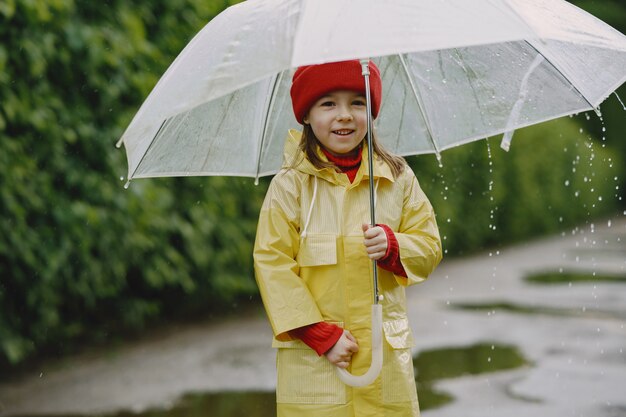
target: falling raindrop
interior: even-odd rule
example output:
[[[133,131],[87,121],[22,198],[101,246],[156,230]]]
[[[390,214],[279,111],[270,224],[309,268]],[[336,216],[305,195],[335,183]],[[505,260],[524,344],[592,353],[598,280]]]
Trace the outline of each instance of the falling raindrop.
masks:
[[[439,168],[443,168],[442,156],[441,155],[439,152],[436,152],[436,160],[437,158]]]

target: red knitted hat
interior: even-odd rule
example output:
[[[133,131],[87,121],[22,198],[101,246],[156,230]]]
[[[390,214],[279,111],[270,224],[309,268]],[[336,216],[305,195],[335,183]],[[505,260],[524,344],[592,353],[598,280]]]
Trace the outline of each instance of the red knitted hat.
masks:
[[[299,67],[293,75],[292,84],[290,92],[292,100],[293,110],[297,121],[302,124],[305,116],[312,105],[323,95],[335,90],[351,90],[365,93],[365,84],[359,60],[345,61]],[[379,70],[371,60],[369,64],[370,76],[370,90],[372,106],[372,116],[376,118],[380,110],[382,91],[382,83]]]

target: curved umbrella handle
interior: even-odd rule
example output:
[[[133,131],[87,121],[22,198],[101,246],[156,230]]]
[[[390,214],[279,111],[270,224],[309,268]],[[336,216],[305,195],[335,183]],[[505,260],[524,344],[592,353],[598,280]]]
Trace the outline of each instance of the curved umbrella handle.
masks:
[[[373,304],[371,311],[372,322],[371,333],[372,358],[370,367],[365,374],[358,376],[353,375],[344,369],[336,367],[337,374],[340,380],[348,386],[357,387],[362,387],[371,384],[378,376],[381,370],[383,361],[382,338],[382,304]]]

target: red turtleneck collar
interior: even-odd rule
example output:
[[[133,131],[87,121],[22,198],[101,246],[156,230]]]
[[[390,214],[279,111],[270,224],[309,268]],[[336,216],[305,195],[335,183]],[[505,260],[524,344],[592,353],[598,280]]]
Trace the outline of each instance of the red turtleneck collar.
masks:
[[[353,155],[334,155],[322,147],[321,148],[330,163],[331,162],[337,166],[341,171],[347,175],[351,183],[353,182],[355,178],[361,163],[362,157],[362,152],[357,152]],[[359,150],[361,149],[359,146]]]

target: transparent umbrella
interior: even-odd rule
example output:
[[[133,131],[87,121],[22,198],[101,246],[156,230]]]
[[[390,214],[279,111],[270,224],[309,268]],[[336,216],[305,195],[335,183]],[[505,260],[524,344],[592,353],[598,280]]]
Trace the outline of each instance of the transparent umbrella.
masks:
[[[371,57],[381,69],[384,95],[375,128],[385,147],[400,155],[435,153],[475,140],[503,133],[502,147],[508,150],[514,129],[589,110],[599,112],[598,105],[626,80],[626,36],[564,0],[393,0],[249,0],[224,11],[203,28],[183,50],[150,93],[117,145],[127,148],[128,179],[171,176],[228,175],[259,177],[274,174],[280,169],[285,131],[299,127],[292,113],[289,93],[292,71],[302,65]],[[346,373],[342,379],[352,385],[363,385],[378,373],[373,370],[367,378],[351,381]]]
[[[601,102],[626,80],[626,37],[603,22],[563,0],[448,0],[437,1],[405,0],[250,0],[225,10],[202,29],[173,62],[134,117],[118,144],[124,143],[128,159],[128,179],[151,177],[201,175],[231,175],[257,177],[274,174],[280,168],[284,135],[288,128],[299,127],[293,116],[288,93],[293,69],[302,65],[350,59],[372,57],[382,71],[384,94],[382,108],[376,123],[377,132],[387,149],[402,155],[434,153],[462,144],[569,114],[597,109]],[[507,133],[504,145],[511,139]]]

